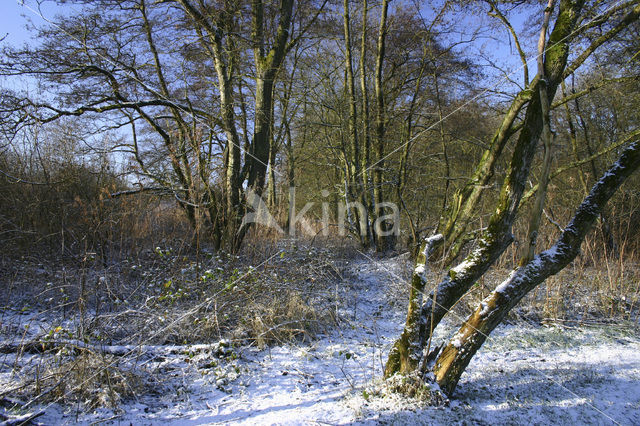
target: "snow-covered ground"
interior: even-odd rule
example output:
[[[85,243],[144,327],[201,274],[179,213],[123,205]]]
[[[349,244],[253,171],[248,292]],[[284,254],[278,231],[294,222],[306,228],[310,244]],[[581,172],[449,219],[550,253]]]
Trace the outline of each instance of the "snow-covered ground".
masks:
[[[348,423],[433,424],[640,424],[640,339],[634,326],[592,328],[588,329],[506,325],[497,329],[474,359],[461,379],[454,399],[445,407],[422,407],[415,401],[381,392],[381,373],[389,348],[402,329],[405,307],[390,301],[406,281],[400,277],[404,267],[396,258],[380,261],[364,260],[354,262],[349,268],[348,284],[342,288],[341,324],[334,331],[311,342],[284,345],[261,350],[254,348],[233,348],[233,355],[217,361],[207,346],[175,348],[146,348],[157,353],[145,361],[145,367],[162,376],[161,392],[122,403],[117,411],[103,409],[90,413],[81,413],[77,407],[39,406],[46,413],[35,420],[43,424],[90,423],[101,421],[117,424],[344,424]],[[452,330],[453,325],[445,324],[441,333]]]

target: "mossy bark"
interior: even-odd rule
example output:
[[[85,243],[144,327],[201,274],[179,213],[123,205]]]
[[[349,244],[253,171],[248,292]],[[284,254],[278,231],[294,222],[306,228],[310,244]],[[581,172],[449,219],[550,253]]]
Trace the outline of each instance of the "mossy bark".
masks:
[[[418,344],[422,318],[421,313],[421,308],[424,298],[424,289],[427,282],[427,260],[429,253],[434,245],[442,239],[442,235],[437,235],[423,241],[416,262],[416,267],[412,276],[408,310],[405,326],[400,338],[396,341],[390,353],[385,369],[385,376],[389,377],[396,373],[408,374],[415,370],[422,357],[423,347]]]
[[[404,333],[397,343],[398,347],[415,348],[424,348],[431,337],[433,330],[452,307],[490,267],[506,249],[513,239],[511,228],[516,216],[536,149],[543,127],[543,119],[539,89],[540,82],[538,78],[532,90],[532,97],[525,114],[523,126],[514,149],[507,175],[504,180],[495,209],[478,242],[478,247],[457,266],[449,270],[445,277],[429,295],[422,306],[418,322],[418,332]],[[561,80],[567,61],[568,47],[558,45],[564,42],[574,27],[583,2],[579,1],[563,0],[561,4],[556,23],[549,39],[557,41],[551,60],[558,63],[545,64],[547,95],[552,100]],[[389,358],[385,371],[387,377],[401,371],[402,366],[421,365],[408,358],[417,350],[404,351],[392,350],[393,357]],[[414,340],[403,342],[410,337]]]
[[[445,237],[442,245],[431,254],[431,261],[439,261],[443,256],[443,252],[447,254],[444,264],[449,265],[456,259],[467,240],[465,238],[468,225],[475,211],[487,186],[493,177],[496,163],[501,157],[503,150],[513,133],[512,128],[515,121],[522,109],[532,98],[533,90],[525,89],[518,94],[510,106],[493,138],[490,146],[483,154],[469,182],[455,193],[451,202],[442,218],[438,227],[438,232],[442,233]],[[534,80],[531,84],[535,84],[538,80]]]
[[[539,77],[538,75],[528,88],[522,91],[513,101],[490,145],[481,158],[471,179],[465,186],[456,192],[446,214],[441,220],[437,231],[445,235],[445,242],[443,246],[433,252],[432,260],[438,260],[442,258],[443,252],[447,254],[445,258],[445,266],[453,263],[468,240],[467,229],[481,199],[482,194],[493,176],[496,163],[501,156],[503,150],[511,136],[515,133],[514,123],[521,109],[536,96]],[[561,1],[558,15],[551,33],[545,55],[544,74],[549,81],[548,98],[553,99],[557,86],[562,79],[566,65],[571,31],[566,31],[575,27],[576,20],[584,2],[585,1]]]
[[[576,257],[582,242],[608,201],[627,178],[640,167],[640,140],[627,148],[616,163],[611,167],[592,189],[590,193],[578,208],[570,223],[552,248],[541,253],[526,264],[518,268],[493,292],[483,300],[476,310],[467,320],[444,349],[436,361],[434,369],[436,380],[442,390],[449,395],[453,393],[461,375],[474,355],[497,325],[502,322],[510,310],[528,293],[550,276],[560,271]]]

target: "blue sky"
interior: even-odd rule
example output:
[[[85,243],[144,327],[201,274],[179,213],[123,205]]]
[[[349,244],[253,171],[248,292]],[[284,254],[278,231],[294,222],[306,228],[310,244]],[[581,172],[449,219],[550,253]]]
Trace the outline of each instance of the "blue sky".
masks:
[[[7,35],[5,39],[1,44],[19,45],[32,42],[35,35],[27,30],[26,27],[30,21],[39,26],[46,23],[39,15],[40,12],[46,18],[51,19],[57,14],[64,13],[73,8],[69,6],[59,6],[52,2],[45,2],[39,10],[35,0],[0,0],[1,7],[0,12],[0,37]],[[521,82],[521,66],[517,53],[508,47],[509,36],[505,28],[500,28],[492,35],[497,38],[493,40],[484,39],[476,41],[473,45],[477,49],[484,44],[484,48],[488,48],[489,52],[493,52],[490,56],[500,64],[511,69],[511,78]],[[494,70],[485,69],[489,81],[494,83],[498,82],[505,83],[504,76]],[[512,22],[517,29],[521,29],[526,14],[511,16]],[[529,64],[531,75],[535,74],[535,58],[529,58],[532,59]],[[478,16],[469,15],[470,21],[479,20]],[[425,2],[425,6],[431,4]]]
[[[40,24],[44,22],[40,16],[36,13],[37,7],[33,1],[26,1],[24,6],[21,5],[22,1],[16,0],[0,0],[2,6],[0,14],[0,37],[7,36],[3,43],[8,43],[14,45],[30,41],[32,36],[25,28],[30,19],[34,24]],[[50,3],[45,3],[41,10],[44,17],[49,19],[62,9]]]

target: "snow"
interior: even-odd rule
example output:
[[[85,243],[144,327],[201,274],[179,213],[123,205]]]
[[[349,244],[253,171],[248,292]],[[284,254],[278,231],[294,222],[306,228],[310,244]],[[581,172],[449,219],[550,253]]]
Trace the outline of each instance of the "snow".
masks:
[[[433,246],[440,241],[444,240],[444,236],[441,234],[437,234],[426,238],[425,241],[425,245],[423,255],[428,258],[430,254],[430,252]]]
[[[504,293],[512,282],[513,279],[518,271],[517,269],[512,271],[508,277],[495,288],[494,292],[497,293]]]
[[[427,277],[427,272],[426,263],[428,260],[429,254],[434,244],[440,241],[444,238],[442,234],[436,234],[425,239],[425,245],[423,253],[425,257],[425,263],[417,263],[413,273],[418,276],[426,283]]]
[[[56,404],[33,407],[46,412],[34,421],[46,424],[61,424],[102,422],[108,424],[168,424],[184,425],[207,424],[379,424],[542,424],[601,423],[640,424],[640,338],[635,327],[585,330],[520,325],[499,327],[473,359],[459,384],[455,397],[447,407],[422,407],[415,401],[397,394],[379,393],[383,367],[389,350],[404,325],[405,306],[394,307],[389,304],[391,283],[398,281],[399,264],[396,258],[380,261],[363,260],[350,263],[351,275],[341,311],[343,319],[338,329],[313,341],[279,346],[268,349],[236,348],[239,359],[224,362],[215,370],[200,367],[211,356],[206,345],[185,347],[145,348],[163,352],[162,361],[146,360],[149,366],[164,371],[164,393],[145,395],[123,403],[117,410],[103,409],[80,415],[75,407],[65,407]],[[9,378],[4,368],[0,374],[0,388],[4,387]],[[184,353],[195,348],[202,351],[188,360]],[[442,324],[450,332],[456,324]],[[8,356],[3,361],[9,365],[13,360]]]
[[[456,274],[457,275],[466,272],[467,269],[475,264],[475,260],[471,259],[466,259],[452,269]]]
[[[482,308],[479,314],[482,318],[483,317],[489,313],[490,309],[490,308],[489,304],[482,300],[481,305]]]
[[[559,256],[561,254],[561,250],[558,244],[555,245],[536,256],[525,265],[513,270],[508,277],[495,288],[494,292],[499,293],[505,293],[517,278],[518,276],[537,272],[537,270],[543,267],[543,261],[553,262],[555,257]]]

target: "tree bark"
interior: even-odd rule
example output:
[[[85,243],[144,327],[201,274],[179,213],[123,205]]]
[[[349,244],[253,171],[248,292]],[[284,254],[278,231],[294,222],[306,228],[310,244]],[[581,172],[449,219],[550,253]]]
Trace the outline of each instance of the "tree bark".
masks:
[[[375,223],[379,226],[374,226],[374,232],[376,235],[376,250],[382,252],[391,249],[394,243],[392,235],[386,235],[390,229],[389,224],[380,218],[385,214],[382,206],[384,194],[384,167],[385,137],[385,107],[382,75],[382,71],[385,53],[385,48],[387,29],[387,20],[389,0],[383,0],[381,14],[378,37],[376,57],[376,64],[374,84],[376,103],[376,119],[375,128],[376,140],[375,149],[376,159],[373,169],[373,174],[375,217]]]
[[[362,157],[358,135],[357,124],[357,101],[352,61],[351,33],[350,26],[349,0],[344,0],[343,22],[345,43],[345,61],[346,85],[348,90],[349,104],[349,118],[348,123],[351,159],[347,167],[351,167],[351,180],[348,184],[355,200],[359,201],[365,208],[362,212],[362,217],[360,212],[356,212],[360,242],[363,248],[368,248],[370,244],[369,220],[366,208],[367,204],[362,165]]]
[[[493,330],[506,316],[511,309],[528,293],[548,277],[560,271],[577,256],[582,242],[608,201],[624,181],[636,170],[640,167],[640,142],[634,142],[626,149],[618,160],[602,177],[591,190],[589,194],[576,211],[571,221],[554,246],[536,256],[528,263],[518,268],[484,300],[472,315],[467,320],[437,358],[434,368],[436,380],[442,390],[448,395],[452,394],[461,376],[471,359]]]
[[[397,340],[391,350],[385,371],[385,377],[398,373],[407,374],[416,369],[420,363],[419,359],[408,358],[406,354],[416,353],[410,347],[423,348],[422,357],[425,357],[424,351],[434,329],[449,310],[489,268],[512,242],[511,227],[516,215],[543,125],[539,87],[540,82],[537,78],[533,91],[532,99],[527,108],[522,129],[516,144],[507,175],[504,180],[496,208],[478,242],[478,247],[457,266],[449,270],[445,277],[424,300],[418,322],[408,323],[405,328],[411,336],[416,336],[414,341]],[[547,79],[547,97],[552,99],[558,86],[567,62],[568,46],[565,41],[573,29],[583,4],[582,1],[563,0],[550,38],[544,68]],[[421,249],[423,253],[426,246],[424,242]],[[419,333],[413,332],[417,326]]]
[[[444,244],[432,251],[431,261],[441,259],[446,253],[444,267],[452,264],[468,241],[467,234],[467,227],[478,205],[485,188],[493,176],[495,164],[508,140],[517,130],[513,123],[520,109],[527,102],[532,93],[530,89],[534,86],[535,79],[526,90],[521,92],[512,104],[500,128],[492,141],[490,148],[486,150],[476,169],[472,178],[462,189],[456,192],[445,216],[441,218],[437,231],[445,236]],[[569,76],[586,61],[595,50],[614,37],[634,22],[640,18],[640,5],[635,5],[616,25],[598,37],[570,64],[565,64],[563,75],[557,79],[561,81]],[[579,32],[575,32],[562,39],[549,40],[548,45],[552,47],[547,51],[546,56],[553,56],[561,52],[555,48],[555,41],[562,41],[561,45],[567,48],[569,44]],[[554,98],[549,96],[550,101]]]
[[[265,185],[266,173],[269,162],[272,123],[273,99],[273,93],[275,81],[278,71],[284,60],[286,54],[293,9],[293,0],[281,0],[279,11],[279,20],[274,41],[271,47],[267,51],[264,33],[264,5],[262,0],[252,0],[252,42],[254,46],[254,60],[256,68],[255,107],[254,130],[250,153],[244,157],[248,166],[247,181],[247,187],[256,195],[261,196]],[[248,226],[242,226],[236,233],[235,251],[239,248],[244,236],[248,230]]]
[[[428,257],[433,246],[442,240],[443,236],[439,234],[424,240],[422,247],[422,251],[418,254],[416,261],[416,266],[412,276],[407,317],[404,329],[400,337],[393,347],[385,368],[385,376],[389,377],[398,372],[405,374],[415,370],[422,357],[424,348],[416,343],[420,342],[420,329],[418,325],[421,321],[423,298],[426,283],[428,282]]]
[[[252,0],[252,41],[254,45],[254,58],[256,66],[255,119],[251,155],[249,162],[248,185],[257,195],[261,195],[264,185],[267,166],[269,161],[270,145],[270,137],[273,103],[273,91],[276,75],[285,57],[291,22],[293,6],[293,0],[282,0],[280,4],[278,27],[274,42],[270,49],[266,51],[264,36],[264,6],[261,0]]]
[[[430,260],[435,261],[439,260],[446,254],[444,265],[447,266],[454,262],[467,240],[465,238],[468,225],[475,212],[483,194],[494,174],[495,166],[500,158],[505,147],[511,136],[515,133],[512,128],[522,108],[531,100],[535,89],[531,87],[520,92],[512,102],[500,126],[496,132],[489,147],[483,154],[469,182],[460,189],[456,191],[446,213],[442,216],[436,232],[444,234],[443,244],[433,251]],[[532,86],[536,86],[538,79],[532,80]]]

